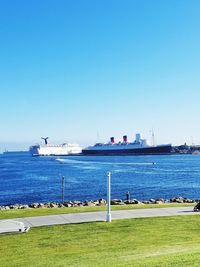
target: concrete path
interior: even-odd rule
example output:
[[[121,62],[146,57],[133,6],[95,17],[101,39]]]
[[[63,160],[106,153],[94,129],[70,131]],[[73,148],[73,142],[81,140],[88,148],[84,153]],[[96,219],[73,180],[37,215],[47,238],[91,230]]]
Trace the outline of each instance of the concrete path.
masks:
[[[105,221],[106,217],[106,212],[87,212],[83,213],[68,214],[52,215],[44,216],[30,217],[10,219],[9,220],[19,221],[24,223],[26,227],[35,227],[53,225],[65,224],[78,223],[90,222],[101,221]],[[193,211],[193,207],[172,207],[168,208],[160,208],[142,209],[111,211],[112,216],[112,220],[121,219],[136,218],[155,217],[166,216],[189,215],[196,215],[199,213]]]

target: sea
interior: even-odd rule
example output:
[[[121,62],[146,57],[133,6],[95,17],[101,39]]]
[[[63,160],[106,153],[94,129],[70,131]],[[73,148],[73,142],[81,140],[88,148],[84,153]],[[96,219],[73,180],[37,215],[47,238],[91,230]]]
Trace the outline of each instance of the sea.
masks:
[[[131,197],[140,200],[145,200],[161,198],[168,199],[180,196],[195,199],[200,199],[200,155],[173,155],[151,156],[85,156],[51,157],[33,157],[28,154],[15,154],[0,154],[0,205],[6,205],[19,203],[24,204],[39,202],[43,203],[52,201],[61,202],[62,198],[62,177],[64,177],[64,201],[77,200],[83,201],[88,200],[94,200],[102,198],[106,199],[107,185],[107,173],[111,171],[111,198],[125,199],[128,191]]]

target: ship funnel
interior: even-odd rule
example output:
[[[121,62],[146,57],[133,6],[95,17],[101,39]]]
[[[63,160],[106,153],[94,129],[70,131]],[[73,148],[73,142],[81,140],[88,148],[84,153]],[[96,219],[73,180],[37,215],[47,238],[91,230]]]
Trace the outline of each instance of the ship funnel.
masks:
[[[110,140],[110,141],[113,145],[115,142],[114,137],[111,137]]]
[[[40,138],[43,139],[45,141],[45,145],[49,144],[48,143],[47,139],[48,141],[48,137],[45,138],[43,137]]]
[[[141,137],[140,133],[137,133],[135,138],[138,143],[141,139]]]
[[[127,143],[128,139],[127,140],[127,135],[124,135],[123,138],[123,142]]]

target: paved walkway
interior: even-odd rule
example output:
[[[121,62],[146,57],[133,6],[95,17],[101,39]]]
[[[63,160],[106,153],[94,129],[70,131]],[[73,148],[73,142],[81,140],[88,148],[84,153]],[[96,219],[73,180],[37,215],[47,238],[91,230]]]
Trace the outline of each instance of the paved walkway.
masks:
[[[105,221],[106,217],[106,212],[87,212],[83,213],[68,214],[52,215],[44,216],[30,217],[10,219],[9,220],[19,221],[24,223],[26,227],[35,227],[53,225],[65,224],[78,223],[90,222],[101,221]],[[171,207],[169,208],[161,208],[141,209],[125,210],[113,211],[111,212],[112,216],[112,220],[121,219],[136,218],[155,217],[166,216],[189,215],[194,215],[199,213],[193,211],[193,207]]]

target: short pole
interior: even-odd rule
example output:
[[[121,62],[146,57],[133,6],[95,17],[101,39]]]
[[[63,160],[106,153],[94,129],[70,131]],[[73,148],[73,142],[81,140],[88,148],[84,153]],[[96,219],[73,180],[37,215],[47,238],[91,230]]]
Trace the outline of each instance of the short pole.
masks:
[[[111,212],[110,197],[111,191],[110,186],[111,174],[109,171],[107,174],[107,209],[106,222],[111,222]]]
[[[126,197],[127,199],[125,200],[130,201],[130,193],[128,192],[126,193]]]
[[[65,182],[65,178],[66,177],[62,176],[62,203],[64,203],[64,190]]]

